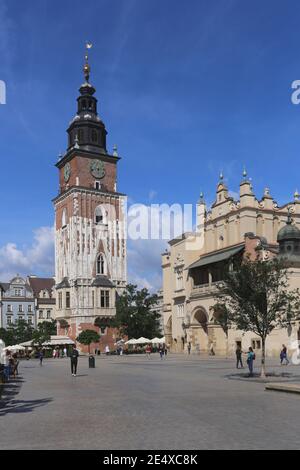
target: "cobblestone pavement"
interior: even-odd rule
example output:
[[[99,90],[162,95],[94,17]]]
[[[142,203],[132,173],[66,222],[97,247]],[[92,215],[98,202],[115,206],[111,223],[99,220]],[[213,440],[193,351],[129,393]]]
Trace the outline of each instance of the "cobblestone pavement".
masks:
[[[249,380],[234,380],[228,376],[236,373],[233,360],[189,356],[170,355],[162,362],[156,354],[149,360],[145,356],[101,357],[96,359],[96,369],[89,369],[87,357],[80,357],[78,377],[71,377],[69,359],[46,360],[42,368],[35,360],[21,362],[19,379],[6,387],[0,409],[0,449],[8,449],[158,449],[296,449],[300,447],[300,396],[266,391],[265,384]],[[300,375],[300,366],[291,366],[285,370]],[[275,366],[269,367],[277,372],[281,369]]]

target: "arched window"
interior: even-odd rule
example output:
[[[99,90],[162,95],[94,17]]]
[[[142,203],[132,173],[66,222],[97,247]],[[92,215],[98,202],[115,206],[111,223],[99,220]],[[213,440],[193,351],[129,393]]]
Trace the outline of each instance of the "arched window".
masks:
[[[95,224],[104,224],[106,223],[104,215],[104,212],[101,206],[97,206],[95,210]]]
[[[105,259],[103,254],[100,254],[97,258],[97,275],[102,275],[106,274],[106,272]]]
[[[63,209],[62,218],[62,228],[66,227],[67,223],[67,213],[66,209]]]

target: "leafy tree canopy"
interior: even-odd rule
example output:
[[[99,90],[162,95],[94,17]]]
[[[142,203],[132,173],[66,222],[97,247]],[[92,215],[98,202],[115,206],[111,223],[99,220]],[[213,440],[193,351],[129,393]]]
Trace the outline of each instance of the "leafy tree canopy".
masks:
[[[150,294],[146,288],[139,290],[136,285],[128,284],[123,294],[117,299],[116,308],[116,316],[114,324],[122,333],[130,338],[138,338],[142,336],[152,339],[151,338],[161,335],[160,320],[160,314],[155,310],[158,298],[156,294]]]

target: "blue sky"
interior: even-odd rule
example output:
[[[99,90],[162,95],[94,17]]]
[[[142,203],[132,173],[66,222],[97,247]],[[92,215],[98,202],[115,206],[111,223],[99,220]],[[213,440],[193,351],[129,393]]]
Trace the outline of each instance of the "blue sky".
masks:
[[[209,203],[213,201],[219,173],[222,168],[230,190],[237,192],[244,164],[252,178],[255,192],[260,197],[265,186],[269,186],[274,197],[281,203],[291,199],[295,188],[300,189],[300,180],[297,164],[300,152],[300,107],[291,103],[291,83],[300,77],[299,23],[300,3],[296,1],[189,0],[185,3],[173,0],[28,0],[20,7],[20,0],[0,0],[0,79],[7,83],[7,104],[0,106],[1,209],[0,228],[0,275],[3,280],[17,271],[51,275],[53,249],[51,227],[55,218],[51,201],[57,193],[58,179],[55,164],[58,154],[66,148],[66,129],[75,112],[78,89],[82,81],[82,66],[85,40],[95,43],[91,54],[92,78],[100,104],[100,114],[107,127],[109,149],[117,142],[122,160],[119,165],[119,189],[127,193],[132,201],[142,203],[194,203],[202,190]],[[161,244],[153,244],[153,253],[143,245],[130,244],[130,276],[156,288],[159,284]]]

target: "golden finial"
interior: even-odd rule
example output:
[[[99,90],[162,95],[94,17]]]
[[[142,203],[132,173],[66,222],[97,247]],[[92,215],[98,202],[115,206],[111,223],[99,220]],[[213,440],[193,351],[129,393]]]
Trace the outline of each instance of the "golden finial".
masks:
[[[86,46],[85,63],[83,69],[84,74],[86,82],[88,83],[89,81],[90,73],[91,69],[89,63],[89,59],[88,52],[92,47],[92,43],[90,42],[86,42]]]

